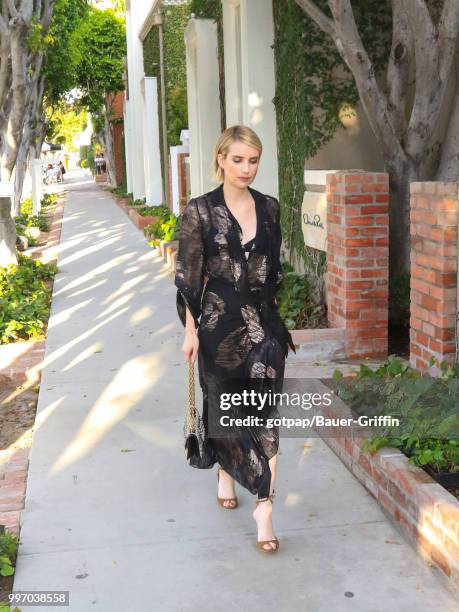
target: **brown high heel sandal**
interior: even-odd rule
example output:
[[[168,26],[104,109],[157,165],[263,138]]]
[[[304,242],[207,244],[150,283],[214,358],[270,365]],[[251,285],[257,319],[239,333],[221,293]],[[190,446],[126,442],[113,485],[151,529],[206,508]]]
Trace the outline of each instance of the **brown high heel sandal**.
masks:
[[[256,543],[257,549],[264,553],[271,554],[276,553],[279,548],[279,541],[276,537],[270,540],[264,541],[257,541]],[[257,499],[255,503],[256,507],[257,507],[259,503],[269,500],[273,505],[273,499],[275,495],[274,490],[273,493],[267,497],[261,499]],[[267,544],[275,544],[275,547],[263,548]]]
[[[217,501],[219,505],[225,509],[231,510],[237,508],[238,506],[238,500],[237,496],[233,498],[221,498],[217,496]],[[220,466],[217,470],[217,480],[219,483],[220,471],[222,468]],[[225,506],[224,503],[226,502],[234,502],[234,504],[233,505]]]

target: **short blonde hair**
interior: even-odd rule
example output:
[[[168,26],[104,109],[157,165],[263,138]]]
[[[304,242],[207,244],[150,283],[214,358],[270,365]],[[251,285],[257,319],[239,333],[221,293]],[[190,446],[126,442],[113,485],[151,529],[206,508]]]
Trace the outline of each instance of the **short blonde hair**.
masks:
[[[224,170],[219,166],[217,158],[218,154],[222,153],[225,158],[228,153],[230,145],[237,141],[241,142],[258,150],[261,157],[262,149],[262,145],[261,141],[255,132],[249,127],[242,125],[235,125],[226,129],[219,137],[215,146],[212,166],[213,176],[214,180],[220,183],[224,182]]]

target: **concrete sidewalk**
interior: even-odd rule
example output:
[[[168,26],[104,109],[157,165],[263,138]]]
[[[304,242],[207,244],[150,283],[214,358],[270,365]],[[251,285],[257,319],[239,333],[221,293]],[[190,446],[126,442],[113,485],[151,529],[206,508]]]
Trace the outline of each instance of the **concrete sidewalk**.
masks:
[[[216,502],[217,482],[214,470],[196,470],[187,466],[181,437],[186,395],[186,372],[180,350],[183,331],[175,310],[175,290],[171,273],[108,194],[86,180],[65,186],[70,189],[65,211],[54,294],[22,522],[21,539],[14,590],[69,590],[71,612],[137,612],[226,611],[231,609],[324,612],[390,612],[409,608],[441,612],[458,610],[458,603],[437,570],[426,565],[386,519],[377,503],[320,439],[282,439],[273,523],[281,545],[278,555],[266,557],[255,550],[256,526],[251,516],[255,498],[239,487],[240,506],[234,513],[221,509]],[[46,605],[39,610],[57,609]]]

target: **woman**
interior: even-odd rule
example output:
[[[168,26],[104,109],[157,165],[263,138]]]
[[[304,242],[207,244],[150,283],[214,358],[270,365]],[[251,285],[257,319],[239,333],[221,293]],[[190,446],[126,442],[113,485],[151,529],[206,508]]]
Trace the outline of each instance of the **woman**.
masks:
[[[281,390],[288,347],[295,351],[291,337],[278,313],[275,294],[282,280],[280,257],[281,236],[279,201],[248,186],[256,176],[263,147],[257,135],[248,127],[237,125],[225,130],[216,143],[213,165],[216,181],[222,183],[216,189],[189,201],[182,215],[180,239],[176,265],[177,308],[180,319],[186,330],[182,351],[188,360],[198,356],[199,378],[203,394],[203,418],[212,454],[210,465],[219,462],[217,502],[224,508],[235,509],[238,503],[234,488],[235,480],[258,497],[253,515],[258,527],[257,548],[271,554],[278,550],[279,544],[273,533],[272,514],[276,461],[279,442],[278,428],[259,426],[239,428],[227,435],[212,435],[212,425],[223,415],[219,399],[223,391],[239,389],[240,381],[258,380],[264,390]],[[232,415],[243,416],[245,410],[231,405]],[[264,412],[265,417],[278,414],[275,405],[270,412]]]

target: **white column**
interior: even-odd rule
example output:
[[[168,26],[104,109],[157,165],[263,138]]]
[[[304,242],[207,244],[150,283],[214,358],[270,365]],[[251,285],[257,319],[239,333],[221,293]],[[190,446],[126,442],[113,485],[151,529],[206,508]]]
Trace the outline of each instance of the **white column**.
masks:
[[[143,59],[143,46],[138,34],[142,8],[137,2],[130,2],[130,9],[126,11],[126,26],[129,94],[128,118],[131,134],[129,145],[130,151],[132,183],[130,189],[135,199],[145,197],[145,184],[143,138],[144,127],[143,123],[141,82],[144,76]]]
[[[274,41],[274,30],[271,0],[222,0],[223,10],[226,112],[228,126],[241,123],[253,129],[261,139],[263,146],[263,151],[257,176],[253,186],[257,189],[270,195],[278,196],[278,173],[275,107],[272,101],[275,93],[274,51],[271,47]]]
[[[41,201],[43,197],[43,189],[42,166],[42,161],[38,159],[33,159],[30,164],[30,168],[32,188],[33,214],[36,215],[40,212],[41,208]]]
[[[132,186],[133,182],[132,175],[132,164],[131,151],[132,147],[131,142],[132,141],[131,134],[131,122],[130,101],[125,98],[124,105],[124,126],[125,148],[126,170],[126,188],[128,193],[132,191]]]
[[[215,188],[216,184],[212,178],[211,166],[215,144],[221,132],[220,119],[219,82],[217,47],[217,28],[215,23],[208,19],[191,19],[185,32],[187,75],[187,85],[191,175],[191,197],[195,197],[210,190]]]
[[[178,154],[189,153],[189,130],[182,130],[180,136],[182,144],[176,146],[170,147],[171,163],[172,202],[172,212],[175,214],[179,214],[180,210],[179,181],[179,177]]]
[[[158,86],[156,77],[144,77],[144,121],[145,181],[146,200],[149,205],[155,205],[163,203],[163,194],[161,168],[160,147],[160,134],[158,100]]]

